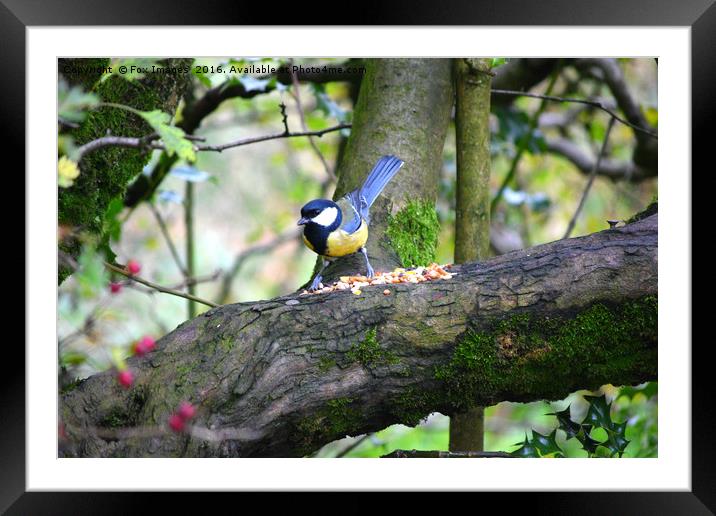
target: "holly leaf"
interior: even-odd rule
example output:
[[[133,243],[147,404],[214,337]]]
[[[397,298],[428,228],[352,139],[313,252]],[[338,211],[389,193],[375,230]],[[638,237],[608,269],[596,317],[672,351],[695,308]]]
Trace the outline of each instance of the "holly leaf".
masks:
[[[570,406],[567,406],[564,410],[552,413],[546,414],[547,415],[552,415],[556,416],[559,424],[559,428],[565,432],[567,439],[570,439],[576,436],[579,432],[581,428],[581,425],[571,420]]]
[[[608,436],[607,441],[600,443],[610,451],[611,456],[617,455],[621,458],[630,441],[626,439],[625,431],[626,429],[626,421],[622,423],[613,423],[612,428],[605,428]]]
[[[598,446],[602,443],[592,438],[590,434],[592,427],[591,425],[581,425],[580,430],[575,436],[579,441],[582,445],[582,447],[590,456],[595,454]]]
[[[562,457],[564,456],[563,452],[556,442],[556,428],[548,435],[543,435],[533,429],[532,432],[532,444],[536,447],[539,452],[541,457]]]
[[[610,428],[612,423],[610,415],[610,411],[611,403],[607,403],[605,394],[599,396],[593,396],[585,395],[584,398],[589,404],[589,408],[582,424],[589,424],[607,429]]]
[[[517,443],[514,445],[520,445],[522,446],[510,454],[517,457],[526,458],[539,458],[540,456],[538,451],[536,447],[529,440],[525,434],[525,440],[521,443]]]
[[[196,161],[196,156],[192,142],[186,139],[184,131],[178,127],[169,125],[171,120],[170,115],[159,110],[154,110],[149,112],[137,111],[138,114],[143,117],[159,136],[163,142],[169,156],[176,154],[180,159],[191,162]]]

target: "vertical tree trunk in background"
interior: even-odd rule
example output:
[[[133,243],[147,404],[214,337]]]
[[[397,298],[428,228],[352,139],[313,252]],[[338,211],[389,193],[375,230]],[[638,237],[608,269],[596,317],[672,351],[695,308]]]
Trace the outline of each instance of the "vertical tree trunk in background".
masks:
[[[489,249],[490,213],[490,130],[489,126],[491,77],[489,59],[461,59],[454,59],[454,71],[456,83],[456,143],[457,175],[456,197],[455,264],[486,259]],[[449,451],[483,451],[484,429],[484,407],[474,407],[463,413],[453,415],[450,422]]]
[[[372,59],[366,61],[366,73],[362,81],[353,119],[353,127],[338,172],[339,178],[334,199],[360,186],[379,157],[390,153],[404,160],[405,164],[398,174],[388,185],[371,209],[370,235],[367,246],[372,264],[376,271],[389,270],[401,264],[401,252],[388,235],[391,220],[412,201],[425,203],[433,213],[442,161],[442,153],[451,111],[453,95],[450,59]],[[358,254],[338,261],[327,270],[323,276],[330,280],[345,271],[357,272],[364,270],[363,258]],[[426,244],[416,240],[418,247]]]

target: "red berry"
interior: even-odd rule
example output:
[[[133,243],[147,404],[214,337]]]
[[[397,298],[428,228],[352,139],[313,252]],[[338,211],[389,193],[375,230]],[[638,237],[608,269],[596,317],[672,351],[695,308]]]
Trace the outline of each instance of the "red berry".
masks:
[[[177,413],[184,421],[192,419],[196,413],[196,408],[192,404],[188,402],[182,402],[179,407]]]
[[[117,378],[119,383],[125,388],[129,388],[132,384],[134,380],[134,375],[128,368],[119,372]]]
[[[120,292],[122,288],[122,284],[117,282],[113,282],[111,283],[110,284],[110,289],[111,293],[115,294]]]
[[[168,424],[171,429],[176,432],[182,432],[185,427],[185,421],[180,415],[176,414],[172,414],[168,420]]]
[[[132,259],[128,261],[126,266],[127,270],[130,274],[135,275],[139,273],[141,269],[141,265],[137,261]]]
[[[134,353],[139,356],[142,356],[147,353],[152,351],[155,347],[155,340],[150,336],[143,336],[139,341],[135,342],[132,348]]]

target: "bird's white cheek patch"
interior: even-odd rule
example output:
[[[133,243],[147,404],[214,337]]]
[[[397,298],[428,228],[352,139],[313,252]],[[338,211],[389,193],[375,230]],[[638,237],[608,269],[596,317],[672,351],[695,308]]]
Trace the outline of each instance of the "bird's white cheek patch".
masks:
[[[337,215],[337,208],[333,207],[329,207],[324,209],[321,213],[312,219],[311,218],[312,222],[316,223],[325,227],[329,226],[335,222]]]

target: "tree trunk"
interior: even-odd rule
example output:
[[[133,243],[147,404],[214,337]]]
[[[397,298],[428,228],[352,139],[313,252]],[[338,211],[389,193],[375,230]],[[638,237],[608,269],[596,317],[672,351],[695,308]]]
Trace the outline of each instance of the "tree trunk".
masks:
[[[566,239],[476,263],[454,266],[452,279],[390,286],[391,295],[383,295],[384,286],[364,288],[360,297],[347,292],[304,296],[290,295],[267,301],[220,306],[186,322],[158,341],[156,350],[145,357],[127,360],[137,377],[134,387],[122,390],[111,371],[92,376],[61,396],[60,411],[71,445],[62,449],[61,455],[113,457],[127,456],[180,457],[302,456],[337,438],[375,431],[395,423],[414,425],[434,410],[447,414],[504,401],[558,400],[578,389],[593,389],[604,384],[636,384],[657,378],[657,214],[625,226],[578,238]],[[185,434],[100,438],[98,430],[163,424],[183,399],[199,407],[194,423],[212,433],[229,427],[231,438],[210,440]]]
[[[447,59],[372,59],[366,61],[366,72],[361,84],[358,100],[354,110],[352,130],[338,171],[339,179],[334,196],[335,200],[361,185],[379,157],[390,154],[396,155],[406,163],[377,199],[371,210],[370,236],[367,245],[371,262],[376,271],[388,271],[400,265],[412,265],[418,261],[429,262],[433,260],[438,230],[434,207],[437,195],[439,174],[442,167],[442,153],[452,105],[451,61]],[[363,256],[355,255],[338,261],[326,270],[324,277],[327,281],[340,275],[364,270]]]
[[[478,59],[460,58],[454,60],[454,67],[456,86],[456,112],[455,116],[457,169],[456,192],[455,263],[462,263],[487,259],[490,246],[490,131],[489,125],[491,88],[490,59]],[[449,451],[482,451],[484,439],[484,407],[472,407],[465,412],[456,414],[450,419],[449,440]]]
[[[97,235],[102,236],[105,214],[110,202],[115,198],[123,196],[129,181],[140,174],[152,155],[141,149],[117,147],[105,147],[84,157],[79,164],[81,173],[71,187],[58,189],[58,222]],[[103,82],[98,82],[99,77],[94,75],[68,76],[68,80],[96,93],[101,101],[127,105],[142,111],[151,111],[157,109],[173,115],[189,82],[190,74],[157,73],[146,73],[144,78],[130,82],[116,75]],[[131,137],[146,136],[154,131],[141,117],[128,111],[104,105],[90,112],[80,127],[69,132],[78,146],[108,134]],[[61,59],[60,70],[64,69],[63,63],[72,66],[106,66],[110,60]],[[60,243],[60,250],[76,257],[80,249],[80,243],[75,239],[69,239]],[[59,284],[71,274],[73,269],[60,261],[58,272]],[[168,59],[162,63],[169,67],[189,66],[192,59]]]

